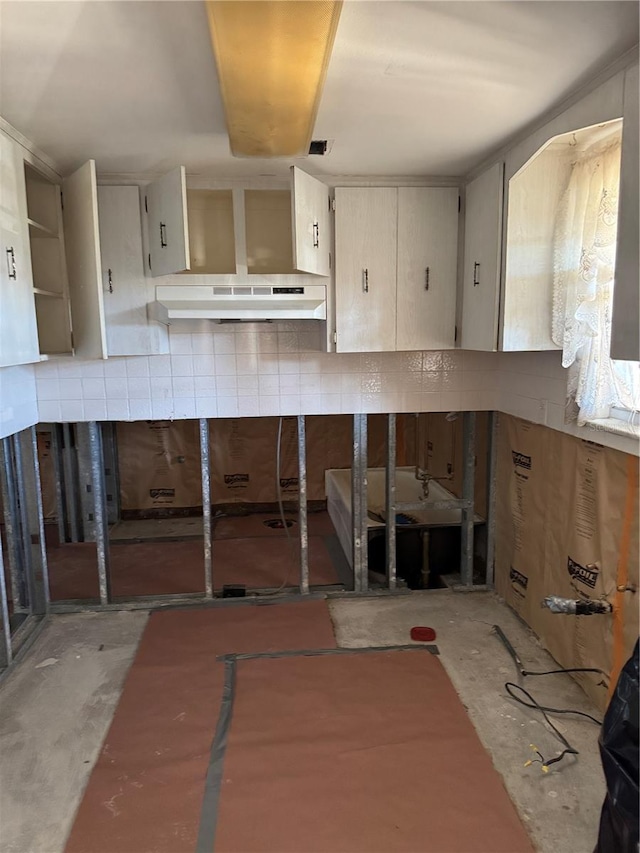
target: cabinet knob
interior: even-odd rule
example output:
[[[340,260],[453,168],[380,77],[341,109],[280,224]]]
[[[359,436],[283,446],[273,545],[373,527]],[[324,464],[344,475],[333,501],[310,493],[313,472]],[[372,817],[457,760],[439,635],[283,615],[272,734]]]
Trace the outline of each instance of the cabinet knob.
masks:
[[[363,281],[362,285],[364,294],[369,292],[369,288],[368,269],[366,268],[364,269],[363,270]]]
[[[427,266],[425,270],[425,290],[427,291],[429,290],[430,280],[430,268]]]
[[[313,247],[318,249],[319,245],[319,225],[316,221],[313,225]]]
[[[473,285],[474,287],[478,286],[480,282],[479,277],[480,262],[474,262],[473,279]]]
[[[16,265],[14,248],[11,247],[6,249],[7,258],[8,274],[8,278],[12,280],[17,280],[17,270]]]
[[[112,271],[109,267],[108,272],[108,287],[109,293],[113,293],[113,284]]]
[[[160,243],[162,248],[167,247],[166,234],[166,224],[160,221]]]

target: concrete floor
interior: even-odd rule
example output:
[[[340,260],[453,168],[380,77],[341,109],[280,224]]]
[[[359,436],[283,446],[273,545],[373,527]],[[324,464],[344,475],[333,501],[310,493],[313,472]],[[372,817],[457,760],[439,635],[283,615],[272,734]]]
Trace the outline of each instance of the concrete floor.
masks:
[[[595,845],[599,814],[605,788],[597,748],[598,727],[586,720],[559,717],[556,724],[580,752],[578,759],[566,759],[546,776],[537,764],[525,769],[523,764],[532,754],[528,744],[535,743],[548,758],[554,755],[559,745],[537,714],[516,704],[505,695],[504,681],[518,681],[512,661],[490,628],[499,623],[526,664],[535,669],[555,668],[553,660],[541,649],[533,635],[503,603],[490,593],[456,593],[439,590],[403,596],[331,600],[330,607],[340,647],[406,644],[412,625],[428,625],[436,629],[441,658],[530,833],[539,853],[590,853]],[[0,687],[0,847],[4,853],[58,853],[62,851],[77,807],[117,703],[121,687],[147,619],[145,611],[53,616],[25,657]],[[581,709],[599,716],[579,687],[566,675],[528,680],[526,686],[542,704]]]

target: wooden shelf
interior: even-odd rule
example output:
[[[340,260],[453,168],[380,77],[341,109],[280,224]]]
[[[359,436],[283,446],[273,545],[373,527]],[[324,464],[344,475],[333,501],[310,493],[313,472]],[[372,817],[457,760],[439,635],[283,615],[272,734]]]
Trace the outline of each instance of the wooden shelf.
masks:
[[[38,237],[57,238],[57,233],[46,227],[35,220],[28,218],[29,232],[31,237]]]
[[[39,288],[34,287],[33,290],[34,294],[42,296],[45,296],[53,298],[62,299],[64,295],[61,293]]]

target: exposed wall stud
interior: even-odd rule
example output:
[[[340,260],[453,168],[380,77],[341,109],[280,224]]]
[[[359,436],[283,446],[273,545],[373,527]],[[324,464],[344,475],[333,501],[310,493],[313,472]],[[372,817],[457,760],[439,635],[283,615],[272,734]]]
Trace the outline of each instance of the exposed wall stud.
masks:
[[[203,530],[204,564],[205,596],[210,599],[213,597],[212,544],[211,484],[210,455],[209,421],[202,417],[199,421],[199,430],[203,512]]]
[[[388,586],[390,590],[396,589],[397,582],[396,541],[396,465],[397,449],[396,414],[387,414],[387,446],[385,492],[386,534],[386,567]]]
[[[307,504],[307,481],[306,458],[306,427],[304,415],[299,415],[297,419],[298,445],[298,469],[299,491],[299,520],[300,564],[300,592],[305,595],[309,593],[309,550]]]

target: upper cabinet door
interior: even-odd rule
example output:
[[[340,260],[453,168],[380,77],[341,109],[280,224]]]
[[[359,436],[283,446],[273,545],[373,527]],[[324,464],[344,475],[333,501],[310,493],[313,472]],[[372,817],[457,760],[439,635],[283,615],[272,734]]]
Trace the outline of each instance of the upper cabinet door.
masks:
[[[186,180],[185,168],[180,166],[157,180],[147,185],[145,189],[145,198],[148,217],[148,231],[150,262],[150,274],[154,277],[182,272],[190,269],[190,258],[187,207]]]
[[[292,177],[292,225],[293,247],[293,266],[297,271],[326,276],[330,276],[330,236],[329,189],[324,183],[310,176],[296,167],[291,167]]]
[[[336,243],[336,310],[337,352],[395,351],[396,347],[396,273],[397,251],[397,188],[337,188],[335,192],[336,204],[335,237]]]
[[[140,195],[138,186],[99,186],[98,191],[99,217],[102,266],[102,283],[107,324],[108,356],[127,355],[149,355],[168,351],[166,327],[156,323],[149,323],[147,317],[147,304],[155,300],[155,283],[144,274],[140,208]]]
[[[464,269],[461,345],[463,349],[472,350],[495,351],[497,347],[498,317],[500,288],[501,248],[504,174],[504,163],[499,162],[468,184],[465,191],[465,222]]]
[[[76,355],[88,359],[107,358],[107,345],[101,277],[101,262],[95,161],[90,160],[74,173],[63,180],[63,213],[64,235],[69,293],[70,299],[74,350]]]
[[[640,160],[638,127],[639,123],[639,71],[637,66],[626,70],[624,88],[624,105],[618,225],[618,233],[610,352],[612,358],[637,361],[639,357],[640,343],[639,327],[640,293],[638,285],[639,271],[639,164]]]
[[[409,350],[447,349],[455,347],[455,327],[459,188],[401,187],[398,191],[398,263],[397,286],[397,350]]]
[[[34,303],[32,272],[29,243],[24,162],[20,147],[7,136],[0,132],[0,367],[39,361],[40,357]]]

